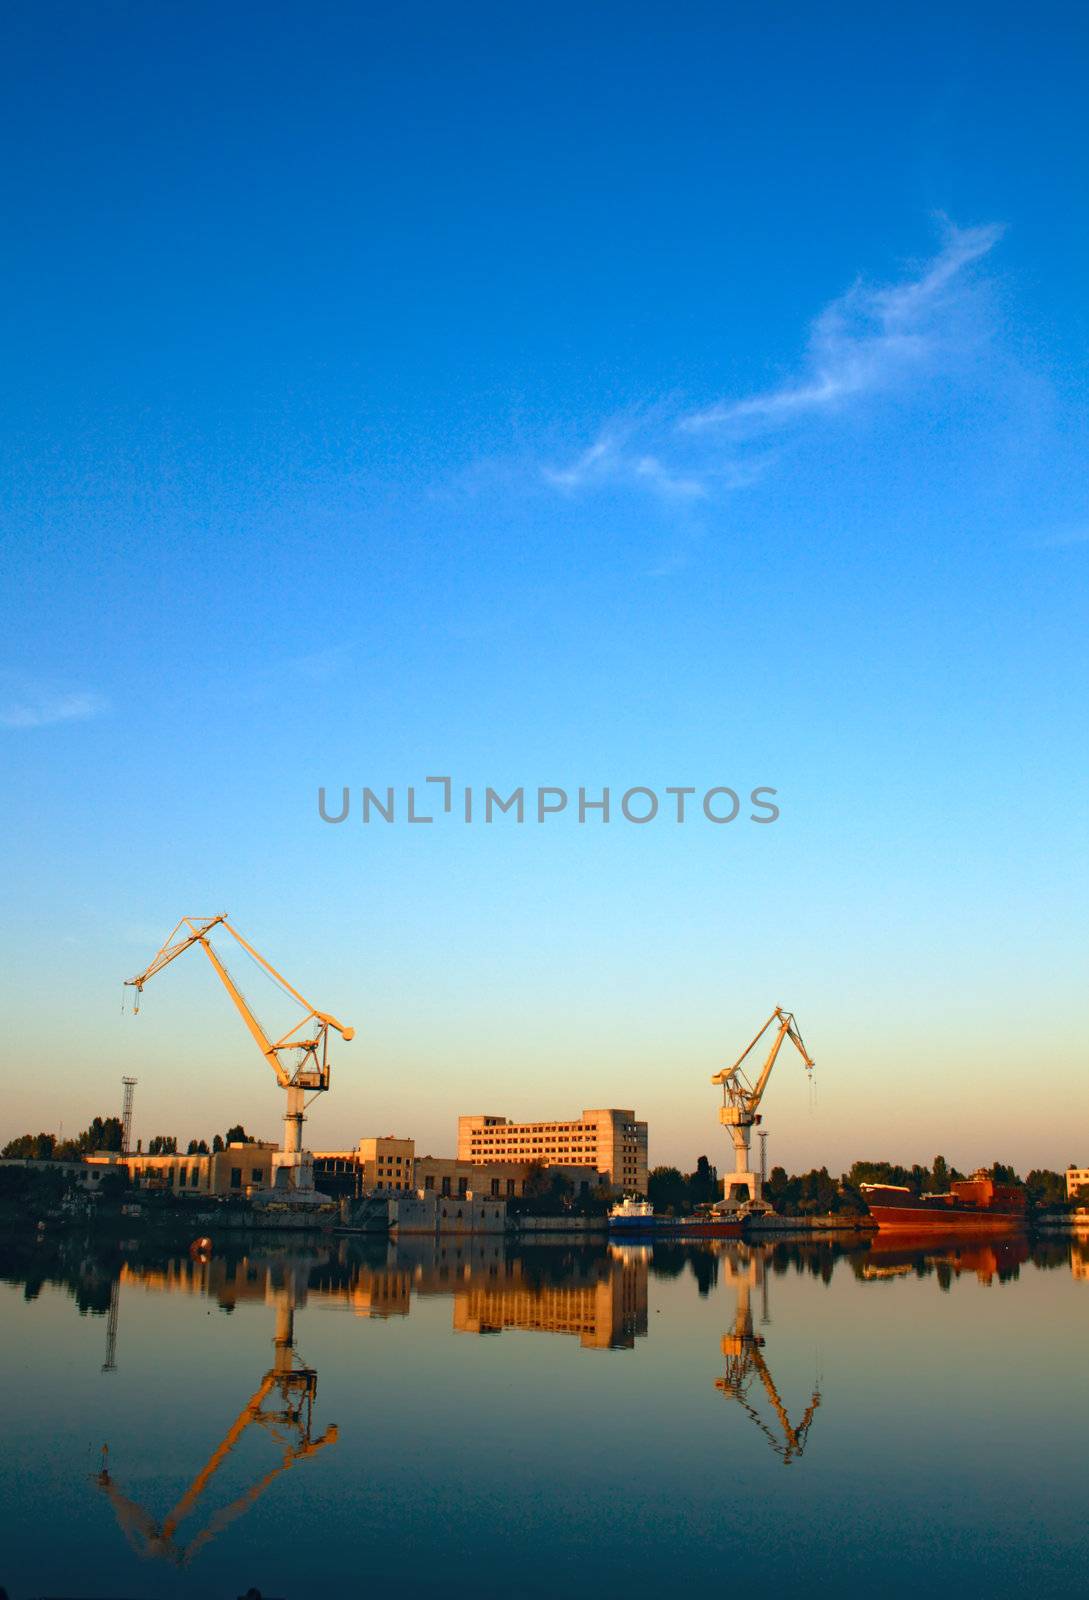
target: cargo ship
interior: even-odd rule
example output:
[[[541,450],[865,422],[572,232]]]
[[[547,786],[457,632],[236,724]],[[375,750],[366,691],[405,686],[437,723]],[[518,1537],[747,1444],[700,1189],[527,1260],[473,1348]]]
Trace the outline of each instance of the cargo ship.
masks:
[[[1025,1193],[1020,1186],[997,1184],[985,1171],[977,1171],[969,1180],[953,1181],[949,1192],[940,1194],[917,1194],[906,1186],[862,1183],[859,1187],[878,1230],[918,1234],[939,1234],[993,1232],[1015,1232],[1025,1227]]]

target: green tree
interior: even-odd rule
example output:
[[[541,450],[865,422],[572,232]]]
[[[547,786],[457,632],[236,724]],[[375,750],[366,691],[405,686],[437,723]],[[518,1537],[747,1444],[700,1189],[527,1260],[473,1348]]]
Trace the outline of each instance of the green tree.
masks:
[[[764,1183],[764,1196],[776,1211],[786,1214],[786,1207],[789,1178],[785,1169],[780,1165],[774,1165]]]
[[[208,1154],[209,1150],[208,1143],[204,1140],[191,1139],[188,1144],[187,1150],[187,1154]]]
[[[675,1166],[658,1166],[650,1172],[648,1182],[648,1197],[653,1203],[656,1211],[676,1214],[689,1210],[689,1191],[685,1178]]]
[[[529,1199],[563,1201],[574,1193],[574,1184],[564,1174],[548,1166],[543,1160],[536,1160],[531,1163],[524,1182],[523,1195]]]
[[[692,1205],[699,1205],[713,1202],[718,1198],[719,1190],[717,1171],[704,1154],[697,1158],[696,1170],[688,1177],[689,1197]]]
[[[930,1192],[939,1194],[948,1192],[950,1177],[949,1168],[944,1156],[936,1155],[933,1162],[930,1179],[927,1187]]]
[[[856,1188],[862,1183],[879,1183],[913,1187],[913,1176],[926,1170],[916,1166],[910,1169],[883,1161],[855,1161],[848,1172],[848,1182]]]
[[[104,1151],[121,1152],[123,1128],[120,1118],[113,1116],[104,1118],[96,1116],[88,1127],[76,1140],[77,1147],[82,1154]]]
[[[539,1199],[548,1195],[551,1191],[551,1184],[548,1170],[543,1160],[536,1159],[530,1163],[523,1183],[523,1195],[527,1198]]]
[[[177,1139],[173,1136],[156,1135],[151,1139],[148,1148],[148,1155],[156,1155],[173,1154],[177,1153]]]
[[[225,1136],[225,1142],[228,1146],[233,1143],[251,1144],[256,1142],[256,1138],[247,1134],[243,1126],[239,1124],[229,1128]]]
[[[218,1133],[213,1136],[211,1151],[214,1154],[221,1153],[225,1148],[223,1137]]]
[[[1032,1169],[1025,1178],[1025,1185],[1030,1201],[1036,1206],[1051,1206],[1064,1204],[1067,1198],[1065,1174],[1048,1169]]]
[[[41,1132],[35,1135],[27,1133],[11,1141],[3,1148],[2,1155],[6,1158],[49,1160],[53,1158],[56,1144],[56,1137],[50,1133]]]
[[[992,1180],[997,1184],[1019,1184],[1020,1180],[1013,1166],[1001,1163],[995,1161],[990,1170]]]

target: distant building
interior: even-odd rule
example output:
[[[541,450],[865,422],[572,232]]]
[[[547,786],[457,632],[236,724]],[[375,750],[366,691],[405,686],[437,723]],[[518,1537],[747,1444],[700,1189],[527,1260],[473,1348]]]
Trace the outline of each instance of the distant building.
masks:
[[[615,1190],[645,1194],[648,1186],[647,1123],[636,1119],[633,1109],[585,1109],[577,1121],[513,1123],[503,1117],[487,1115],[460,1116],[458,1126],[458,1160],[475,1163],[540,1161],[548,1166],[589,1168],[600,1175],[599,1179]]]
[[[480,1197],[508,1199],[522,1197],[527,1179],[535,1169],[535,1158],[518,1160],[485,1160],[456,1157],[416,1156],[414,1140],[389,1137],[361,1139],[355,1148],[314,1152],[315,1184],[319,1191],[338,1197],[372,1194],[416,1192],[463,1198],[470,1194]],[[604,1180],[596,1165],[561,1162],[550,1156],[546,1165],[569,1181],[575,1194],[588,1194]]]
[[[1089,1199],[1089,1168],[1078,1169],[1072,1166],[1066,1170],[1066,1190],[1068,1200]]]
[[[415,1186],[415,1140],[389,1135],[361,1139],[354,1148],[314,1152],[315,1186],[327,1194],[355,1196],[366,1193],[397,1192],[411,1191]]]
[[[274,1142],[232,1143],[224,1151],[207,1154],[174,1154],[152,1155],[136,1153],[110,1159],[128,1168],[133,1185],[141,1188],[165,1190],[180,1194],[212,1195],[249,1194],[272,1187],[272,1156],[279,1148]]]
[[[425,1192],[433,1190],[440,1195],[464,1196],[469,1193],[484,1197],[515,1198],[523,1195],[526,1181],[536,1169],[532,1161],[475,1160],[427,1156],[416,1159],[416,1180],[418,1190]],[[549,1161],[549,1169],[568,1180],[576,1194],[588,1194],[599,1185],[600,1175],[594,1167],[563,1165]]]
[[[28,1157],[13,1157],[0,1159],[0,1167],[24,1169],[34,1173],[61,1174],[73,1180],[81,1188],[92,1193],[105,1175],[117,1169],[120,1157],[111,1153],[98,1153],[73,1161],[61,1161]]]

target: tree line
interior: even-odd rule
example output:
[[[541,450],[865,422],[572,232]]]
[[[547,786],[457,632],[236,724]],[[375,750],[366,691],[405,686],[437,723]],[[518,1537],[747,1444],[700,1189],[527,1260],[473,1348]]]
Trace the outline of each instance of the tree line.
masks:
[[[8,1142],[0,1153],[1,1157],[44,1161],[77,1161],[95,1152],[122,1153],[123,1129],[121,1119],[115,1116],[105,1118],[96,1116],[85,1130],[75,1138],[63,1139],[51,1132],[27,1133]],[[256,1143],[256,1138],[246,1133],[243,1125],[238,1124],[229,1128],[224,1135],[214,1134],[210,1145],[205,1139],[190,1139],[186,1154],[213,1154],[221,1152],[232,1143]],[[149,1141],[147,1155],[174,1154],[178,1152],[178,1140],[175,1136],[155,1135]]]
[[[881,1183],[904,1186],[917,1195],[947,1193],[951,1183],[967,1176],[938,1154],[929,1167],[917,1163],[907,1167],[884,1161],[859,1160],[837,1178],[824,1166],[799,1174],[790,1174],[781,1166],[774,1166],[764,1184],[765,1198],[782,1215],[836,1214],[861,1215],[868,1210],[860,1188],[863,1183]],[[722,1197],[716,1169],[701,1155],[694,1170],[686,1175],[674,1166],[658,1166],[649,1173],[648,1196],[659,1213],[683,1215]],[[1040,1207],[1066,1203],[1066,1174],[1049,1169],[1033,1169],[1022,1179],[1011,1164],[995,1161],[986,1170],[996,1183],[1023,1185],[1030,1204]]]

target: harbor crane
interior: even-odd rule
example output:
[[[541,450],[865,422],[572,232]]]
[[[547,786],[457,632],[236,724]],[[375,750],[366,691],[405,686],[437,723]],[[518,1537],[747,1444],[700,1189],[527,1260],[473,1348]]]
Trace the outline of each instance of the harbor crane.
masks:
[[[725,1179],[723,1198],[716,1209],[756,1214],[769,1210],[763,1198],[760,1178],[752,1171],[750,1155],[751,1130],[761,1119],[758,1109],[781,1046],[788,1037],[801,1055],[807,1073],[811,1074],[815,1064],[806,1049],[792,1013],[777,1007],[734,1064],[713,1075],[710,1082],[723,1087],[723,1104],[720,1110],[720,1122],[729,1129],[735,1153],[735,1172]],[[774,1027],[775,1031],[763,1066],[755,1083],[751,1083],[742,1070],[743,1063],[768,1031]]]
[[[356,1031],[307,1002],[236,929],[225,914],[203,918],[182,917],[148,967],[125,985],[136,988],[135,1010],[139,1011],[139,998],[147,982],[172,961],[195,945],[203,949],[286,1095],[282,1151],[273,1156],[277,1187],[289,1189],[297,1194],[312,1195],[314,1187],[312,1158],[302,1149],[302,1129],[308,1096],[330,1088],[329,1029],[334,1029],[347,1043]],[[209,938],[215,928],[223,927],[284,992],[305,1009],[305,1017],[274,1042],[262,1027]],[[316,1024],[310,1037],[299,1037],[311,1023]]]

